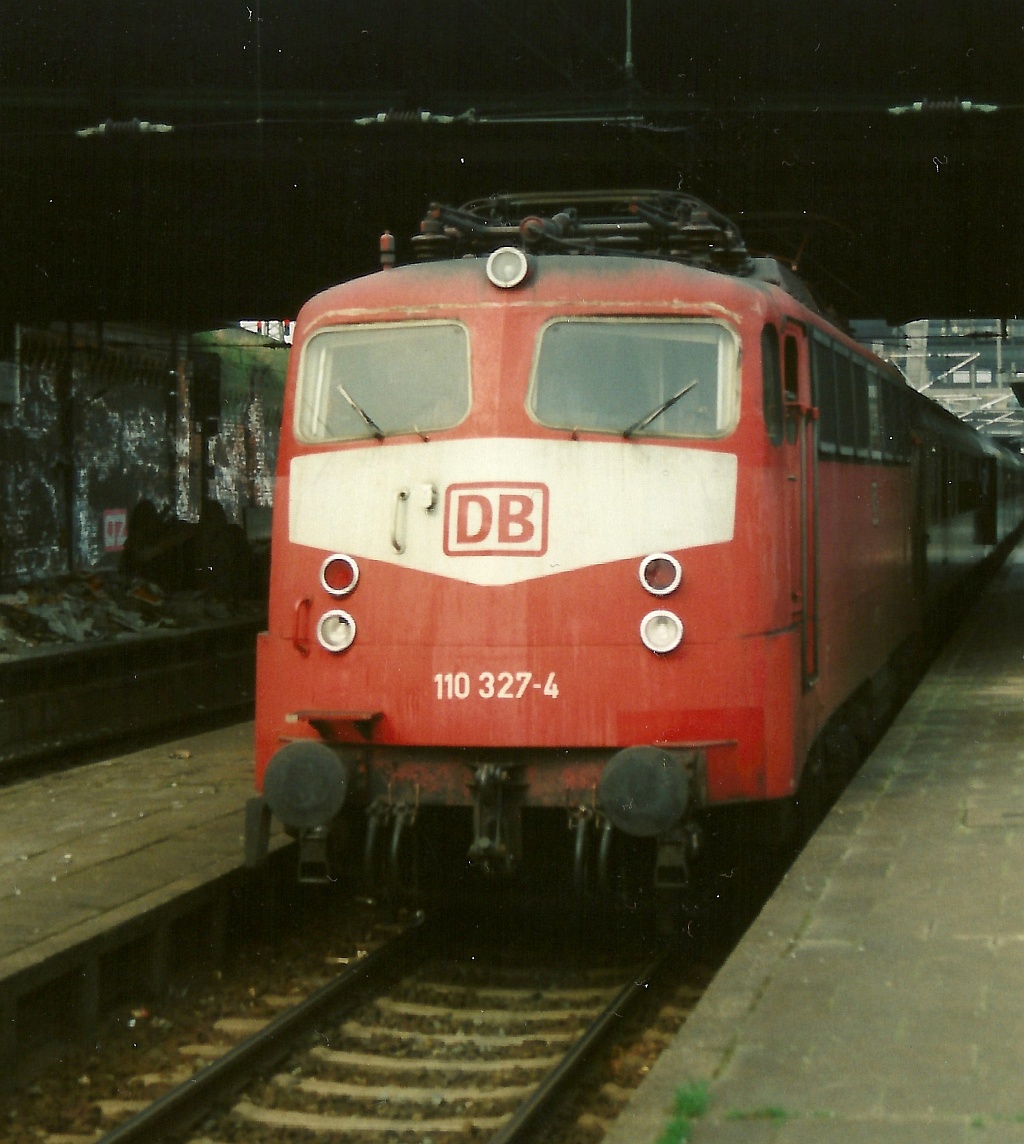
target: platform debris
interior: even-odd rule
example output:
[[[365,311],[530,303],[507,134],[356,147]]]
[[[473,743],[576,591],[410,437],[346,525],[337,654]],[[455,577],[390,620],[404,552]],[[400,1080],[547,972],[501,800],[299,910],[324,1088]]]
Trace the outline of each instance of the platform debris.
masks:
[[[127,580],[118,573],[89,572],[50,580],[0,595],[0,662],[7,662],[32,653],[37,649],[112,640],[169,629],[197,628],[230,619],[258,618],[266,611],[262,601],[246,600],[227,603],[209,589],[166,591],[157,584],[138,578]]]

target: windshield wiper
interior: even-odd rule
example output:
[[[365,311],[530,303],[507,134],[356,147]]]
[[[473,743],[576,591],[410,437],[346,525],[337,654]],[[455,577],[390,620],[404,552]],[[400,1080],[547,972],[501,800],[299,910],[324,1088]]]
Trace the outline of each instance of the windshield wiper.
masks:
[[[338,382],[337,387],[338,391],[352,408],[362,419],[372,431],[373,436],[379,440],[385,439],[385,434],[372,418],[368,414],[351,396],[342,384]]]
[[[623,430],[622,437],[628,438],[649,425],[659,416],[670,408],[698,384],[699,379],[695,379],[686,385],[672,396],[660,404],[647,414]]]

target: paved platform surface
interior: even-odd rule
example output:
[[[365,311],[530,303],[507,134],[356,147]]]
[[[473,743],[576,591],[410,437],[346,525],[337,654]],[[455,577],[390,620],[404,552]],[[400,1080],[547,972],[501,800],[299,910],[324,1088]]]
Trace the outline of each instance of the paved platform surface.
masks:
[[[693,1144],[995,1144],[1024,1141],[1024,550],[1017,548],[800,857],[603,1144],[654,1144],[665,1130],[678,1089],[706,1084],[707,1110],[690,1118],[690,1139]]]
[[[0,789],[0,981],[240,867],[243,857],[244,803],[252,792],[252,722],[196,735],[134,753]]]

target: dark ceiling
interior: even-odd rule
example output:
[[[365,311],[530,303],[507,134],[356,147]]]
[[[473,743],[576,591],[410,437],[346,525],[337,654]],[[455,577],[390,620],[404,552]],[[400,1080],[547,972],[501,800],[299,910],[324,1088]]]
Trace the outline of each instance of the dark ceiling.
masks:
[[[1024,233],[1020,204],[1024,178],[1024,5],[998,0],[887,0],[632,0],[632,69],[627,65],[627,0],[435,0],[334,0],[82,0],[64,3],[9,2],[3,5],[0,38],[0,320],[135,319],[195,328],[238,317],[289,317],[312,291],[374,267],[378,233],[389,226],[403,250],[429,200],[459,201],[495,191],[641,185],[688,189],[738,219],[751,246],[794,258],[821,294],[847,316],[1019,315]]]

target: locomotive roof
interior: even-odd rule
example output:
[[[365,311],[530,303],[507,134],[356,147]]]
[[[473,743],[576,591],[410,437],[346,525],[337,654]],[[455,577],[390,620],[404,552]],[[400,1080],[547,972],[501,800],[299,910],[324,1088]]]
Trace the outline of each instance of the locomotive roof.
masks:
[[[734,221],[692,194],[645,189],[504,194],[473,200],[459,207],[431,203],[412,242],[418,262],[488,254],[502,246],[515,246],[535,255],[563,254],[601,256],[618,255],[671,261],[710,271],[767,282],[782,288],[811,310],[820,311],[807,285],[787,265],[771,257],[750,254]]]
[[[371,274],[336,285],[309,300],[298,316],[298,326],[319,326],[335,320],[358,321],[362,315],[371,320],[415,312],[421,315],[476,304],[551,304],[576,308],[667,307],[691,311],[694,307],[736,315],[751,310],[756,292],[768,301],[764,282],[713,273],[673,261],[611,256],[590,259],[555,253],[537,258],[528,280],[517,289],[497,291],[487,278],[483,258],[459,258],[404,265],[396,269]]]

